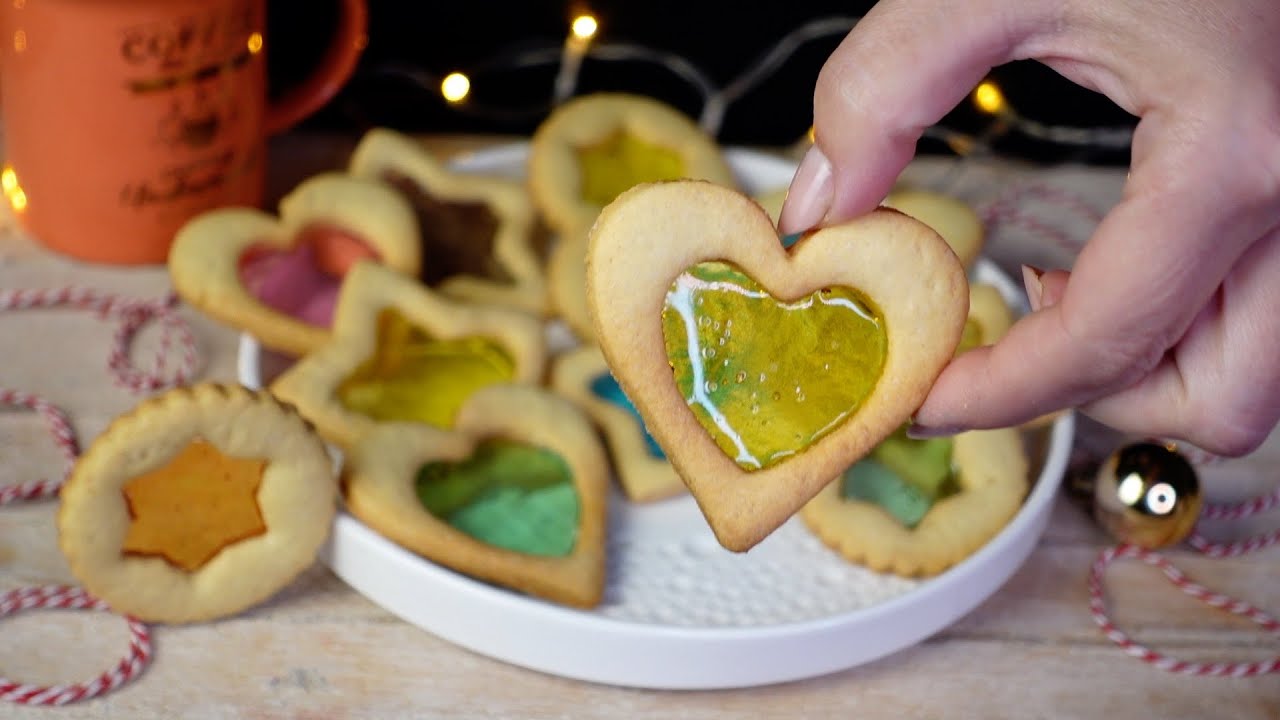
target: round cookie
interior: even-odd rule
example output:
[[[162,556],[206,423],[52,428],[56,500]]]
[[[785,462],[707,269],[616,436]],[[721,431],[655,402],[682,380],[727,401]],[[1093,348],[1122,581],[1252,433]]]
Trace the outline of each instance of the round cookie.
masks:
[[[114,421],[81,456],[62,491],[58,517],[59,543],[73,573],[90,593],[106,601],[114,610],[149,622],[182,623],[205,621],[237,613],[270,597],[311,564],[328,533],[336,507],[338,481],[323,443],[300,415],[268,394],[225,385],[202,384],[153,397]]]
[[[760,206],[742,193],[707,182],[676,181],[641,185],[626,192],[602,212],[591,233],[587,261],[587,291],[599,343],[615,376],[695,498],[723,547],[738,551],[749,549],[784,522],[836,476],[910,418],[958,346],[967,313],[968,286],[963,267],[937,232],[901,213],[886,209],[805,235],[787,249],[779,243],[772,221]]]
[[[685,178],[701,179],[732,187],[737,183],[716,141],[681,112],[662,102],[641,96],[616,93],[598,93],[574,98],[555,109],[537,128],[532,138],[528,167],[528,184],[535,204],[553,230],[562,231],[593,222],[595,215],[621,192],[638,183]]]
[[[961,433],[953,439],[952,461],[958,492],[936,501],[914,528],[908,528],[874,502],[842,497],[842,479],[829,484],[800,511],[804,522],[823,542],[851,561],[879,571],[908,576],[934,576],[969,556],[997,534],[1018,511],[1028,488],[1028,463],[1018,431],[1009,428]]]
[[[938,193],[919,189],[899,188],[891,192],[883,202],[883,206],[898,210],[932,227],[946,240],[966,268],[970,267],[980,254],[985,242],[985,229],[979,217],[969,205],[958,199]]]

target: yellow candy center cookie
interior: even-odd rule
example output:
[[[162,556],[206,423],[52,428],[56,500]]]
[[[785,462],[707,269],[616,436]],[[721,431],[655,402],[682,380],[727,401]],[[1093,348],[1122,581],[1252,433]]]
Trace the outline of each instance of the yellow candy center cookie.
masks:
[[[482,202],[452,202],[435,197],[410,177],[390,169],[382,175],[383,180],[396,189],[413,207],[420,228],[423,263],[420,278],[428,287],[434,287],[447,278],[463,275],[485,278],[497,282],[511,283],[513,279],[494,254],[494,246],[499,220],[490,207]]]
[[[626,132],[618,132],[598,144],[578,149],[582,199],[587,203],[602,207],[608,205],[621,193],[640,183],[683,178],[685,172],[681,156],[672,149],[645,142]]]
[[[160,557],[172,565],[188,572],[197,570],[230,544],[265,533],[266,529],[256,498],[267,462],[261,459],[253,460],[229,457],[206,441],[196,440],[189,444],[167,464],[132,479],[122,487],[131,520],[123,545],[125,554]]]
[[[677,387],[701,424],[730,458],[747,471],[767,467],[803,450],[835,429],[859,408],[882,374],[888,346],[884,320],[873,304],[858,291],[845,287],[826,287],[790,303],[777,300],[736,267],[723,262],[704,262],[690,268],[678,277],[667,294],[662,315],[664,340]]]
[[[451,428],[458,410],[470,395],[482,387],[511,381],[515,374],[515,362],[498,343],[483,337],[466,337],[448,340],[434,340],[395,311],[384,311],[378,317],[377,346],[375,354],[341,384],[337,392],[339,400],[347,409],[383,421],[404,421],[419,422],[443,428]]]
[[[980,324],[971,318],[965,320],[961,338],[956,351],[957,356],[963,353],[983,345],[983,337],[984,333]]]

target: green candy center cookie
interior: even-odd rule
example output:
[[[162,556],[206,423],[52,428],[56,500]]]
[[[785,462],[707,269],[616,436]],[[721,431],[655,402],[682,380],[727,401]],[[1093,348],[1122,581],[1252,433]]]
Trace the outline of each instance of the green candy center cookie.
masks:
[[[777,301],[735,266],[721,262],[705,262],[691,267],[678,277],[667,294],[662,315],[664,342],[677,387],[697,418],[723,452],[745,470],[763,469],[803,450],[832,431],[859,409],[882,375],[888,340],[884,320],[874,305],[858,291],[844,287],[827,287],[792,302]]]
[[[914,440],[907,438],[904,431],[899,431],[876,447],[868,457],[850,467],[841,477],[841,497],[877,504],[907,528],[915,528],[936,502],[959,491],[952,465],[953,441],[949,438]]]
[[[579,149],[577,153],[580,173],[582,199],[587,203],[602,207],[608,205],[621,193],[640,183],[679,179],[684,176],[683,162],[679,154],[669,148],[645,142],[626,132],[620,132],[595,145]]]
[[[571,554],[576,541],[580,507],[569,466],[560,455],[547,449],[504,440],[491,440],[480,443],[472,457],[460,462],[435,461],[421,466],[416,479],[416,492],[427,510],[461,532],[490,545],[530,555],[559,557]]]
[[[394,311],[383,311],[378,320],[377,348],[374,355],[341,384],[337,391],[339,401],[349,410],[366,415],[380,421],[403,421],[418,422],[444,428],[452,427],[459,408],[474,392],[486,386],[510,381],[515,375],[515,363],[499,344],[485,338],[470,337],[448,340],[433,340]]]

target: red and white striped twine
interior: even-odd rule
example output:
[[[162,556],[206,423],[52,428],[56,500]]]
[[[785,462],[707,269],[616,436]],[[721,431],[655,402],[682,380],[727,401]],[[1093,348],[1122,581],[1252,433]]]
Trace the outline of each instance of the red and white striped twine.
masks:
[[[118,386],[140,393],[186,384],[193,376],[197,363],[194,337],[188,325],[176,312],[177,296],[171,293],[159,300],[139,300],[82,288],[69,287],[57,289],[0,290],[0,311],[67,307],[93,310],[101,317],[118,317],[121,321],[114,334],[106,364]],[[0,700],[29,705],[63,705],[93,698],[114,689],[136,677],[149,661],[152,653],[149,631],[138,619],[125,617],[131,636],[128,653],[112,669],[85,683],[41,687],[0,678]],[[56,497],[79,454],[78,444],[68,419],[60,409],[39,396],[16,389],[0,388],[0,406],[18,406],[40,413],[68,464],[64,476],[0,487],[0,505]],[[55,586],[17,589],[0,594],[0,618],[28,609],[81,609],[111,612],[106,603],[77,588]],[[130,347],[136,334],[152,319],[162,324],[159,346],[149,371],[137,368],[130,359]],[[166,362],[176,334],[181,353],[178,366],[169,372]]]
[[[44,419],[53,438],[66,460],[66,471],[63,477],[45,479],[12,485],[0,486],[0,506],[20,501],[37,500],[55,497],[74,465],[79,452],[78,444],[69,422],[63,412],[39,396],[13,389],[0,388],[0,406],[17,406],[30,409],[40,414]]]
[[[1118,628],[1110,617],[1105,602],[1104,577],[1109,564],[1121,559],[1136,559],[1159,569],[1174,586],[1207,605],[1251,620],[1270,633],[1280,635],[1280,621],[1250,604],[1211,590],[1191,580],[1158,552],[1127,544],[1123,544],[1102,550],[1090,569],[1088,580],[1090,614],[1104,635],[1128,654],[1167,672],[1201,676],[1245,677],[1280,672],[1280,656],[1253,662],[1196,662],[1181,660],[1154,650],[1133,640],[1128,634]],[[1104,214],[1075,193],[1043,183],[1035,182],[1012,187],[979,213],[990,235],[1002,227],[1014,227],[1037,236],[1072,255],[1080,251]],[[1213,542],[1196,531],[1188,538],[1188,546],[1209,557],[1218,558],[1236,557],[1280,543],[1280,529],[1262,535],[1228,543]],[[1201,512],[1200,520],[1236,520],[1269,511],[1280,505],[1279,486],[1275,491],[1235,505],[1206,505]],[[1056,206],[1088,222],[1088,234],[1074,236],[1051,224],[1026,207],[1033,203]],[[1179,444],[1179,450],[1192,464],[1201,466],[1220,461],[1219,457],[1193,446]]]
[[[173,292],[158,300],[139,300],[85,288],[66,287],[54,289],[21,289],[0,291],[0,311],[65,307],[89,309],[104,317],[118,316],[121,322],[115,333],[107,361],[108,368],[118,385],[135,392],[145,392],[182,385],[192,378],[197,362],[195,342],[191,329],[176,311],[177,297]],[[160,322],[163,329],[150,371],[138,369],[129,358],[132,339],[151,320]],[[167,375],[167,357],[176,333],[181,353],[180,364]]]
[[[1081,250],[1096,225],[1102,220],[1104,213],[1074,193],[1042,182],[1033,182],[1013,186],[980,211],[980,216],[989,236],[995,235],[998,230],[1004,227],[1018,228],[1038,236],[1074,256]],[[1027,208],[1029,204],[1037,202],[1044,205],[1061,207],[1087,222],[1087,233],[1078,237],[1057,227]]]
[[[1251,620],[1270,633],[1280,636],[1280,621],[1251,604],[1211,590],[1191,580],[1158,552],[1126,544],[1103,549],[1092,566],[1088,580],[1090,614],[1105,636],[1120,647],[1127,654],[1168,672],[1186,675],[1236,677],[1245,677],[1280,672],[1280,655],[1254,662],[1216,662],[1212,663],[1185,661],[1154,650],[1133,640],[1129,635],[1118,628],[1110,617],[1105,602],[1104,580],[1106,568],[1117,559],[1137,559],[1160,570],[1174,586],[1207,605]],[[1277,544],[1280,540],[1280,529],[1267,534],[1235,542],[1217,544],[1195,531],[1187,541],[1191,547],[1208,556],[1217,558],[1238,556]],[[1280,487],[1269,494],[1235,505],[1207,505],[1201,515],[1201,519],[1238,519],[1273,509],[1280,501]]]
[[[149,629],[137,619],[125,617],[131,637],[128,654],[109,670],[88,681],[68,685],[38,686],[21,683],[0,677],[0,700],[26,705],[59,706],[90,699],[117,688],[139,675],[153,655]],[[79,609],[111,612],[106,603],[89,595],[81,589],[64,586],[47,586],[13,590],[0,595],[0,618],[26,610],[37,609]]]

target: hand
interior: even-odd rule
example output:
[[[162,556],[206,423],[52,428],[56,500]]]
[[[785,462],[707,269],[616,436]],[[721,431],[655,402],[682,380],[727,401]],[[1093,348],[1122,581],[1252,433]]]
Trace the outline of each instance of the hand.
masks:
[[[1140,119],[1133,141],[1131,170],[1122,200],[1099,225],[1070,272],[1028,273],[1027,287],[1033,308],[998,344],[961,355],[942,373],[915,419],[920,435],[1015,425],[1056,409],[1073,407],[1119,430],[1188,441],[1217,454],[1235,456],[1254,451],[1280,420],[1280,2],[1268,0],[981,0],[960,4],[917,0],[881,0],[832,54],[819,76],[815,96],[815,146],[799,166],[779,226],[784,234],[847,219],[876,207],[910,159],[923,128],[938,122],[998,63],[1036,58],[1075,82],[1100,92]]]

